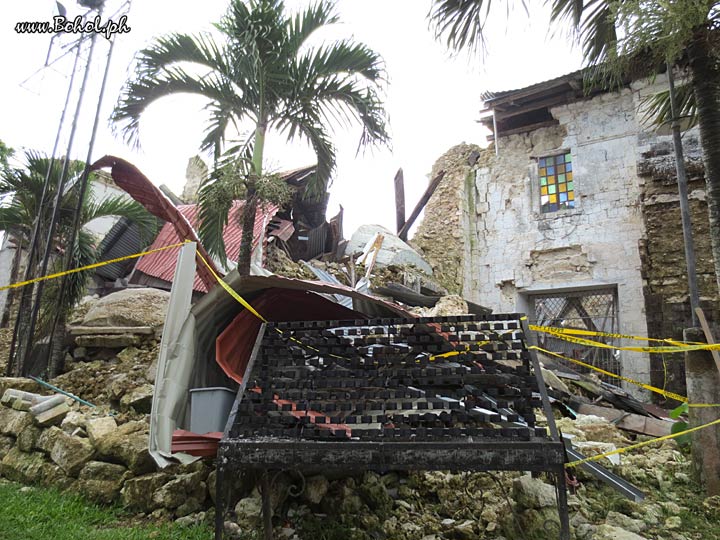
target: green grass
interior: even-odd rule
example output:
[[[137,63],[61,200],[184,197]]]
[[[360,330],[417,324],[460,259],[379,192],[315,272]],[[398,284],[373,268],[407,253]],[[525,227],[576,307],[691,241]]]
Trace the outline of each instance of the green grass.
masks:
[[[213,535],[208,526],[184,527],[169,523],[159,524],[131,523],[131,517],[116,507],[100,507],[88,502],[78,495],[62,493],[52,489],[34,488],[30,491],[20,492],[21,485],[10,483],[0,483],[0,540],[144,540],[149,538],[156,540],[210,540]]]

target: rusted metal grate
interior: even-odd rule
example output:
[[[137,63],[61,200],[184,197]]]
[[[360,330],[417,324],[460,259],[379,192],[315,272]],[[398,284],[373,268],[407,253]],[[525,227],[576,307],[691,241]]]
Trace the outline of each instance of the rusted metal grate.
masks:
[[[617,303],[617,296],[614,288],[535,295],[530,297],[533,323],[538,325],[580,329],[610,333],[618,332]],[[539,333],[538,338],[539,344],[542,348],[574,358],[614,373],[621,374],[621,363],[617,351],[592,347],[587,347],[555,338],[547,334]],[[615,345],[615,338],[593,337],[589,339]],[[574,365],[567,366],[585,373],[591,370]],[[617,385],[617,380],[604,376],[599,376],[603,380]]]

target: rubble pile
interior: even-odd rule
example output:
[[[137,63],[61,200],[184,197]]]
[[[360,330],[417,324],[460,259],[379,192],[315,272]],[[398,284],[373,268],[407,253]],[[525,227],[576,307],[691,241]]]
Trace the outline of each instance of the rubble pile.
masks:
[[[118,503],[154,519],[175,519],[187,524],[212,521],[215,473],[212,460],[158,470],[147,452],[147,414],[152,389],[147,369],[158,352],[156,343],[147,348],[127,347],[108,360],[74,361],[68,364],[69,371],[53,381],[58,386],[103,406],[93,409],[62,400],[68,410],[45,425],[9,397],[0,406],[0,475],[10,480],[77,491],[100,503]],[[410,473],[366,474],[342,478],[317,476],[302,480],[290,472],[281,474],[272,484],[276,537],[304,539],[319,537],[319,532],[336,531],[327,538],[422,540],[489,538],[497,540],[514,538],[541,539],[557,538],[558,524],[554,489],[547,478],[533,478],[516,473],[461,473],[431,471]],[[626,500],[583,470],[574,470],[580,483],[569,499],[573,538],[602,540],[612,538],[685,540],[714,537],[694,534],[699,523],[720,531],[715,499],[704,500],[692,479],[689,458],[679,450],[674,440],[622,455],[618,466],[605,459],[601,463],[646,492],[647,498],[642,504]],[[559,427],[586,456],[629,444],[634,436],[599,417],[581,415],[575,420],[559,419]],[[227,533],[238,538],[249,538],[260,529],[260,497],[252,477],[239,477],[233,493],[234,517],[225,523]],[[0,379],[0,391],[22,397],[21,392],[46,393],[35,382],[22,379]],[[438,305],[459,304],[451,297]],[[690,523],[685,523],[692,512],[700,515]],[[110,417],[109,409],[126,411]]]
[[[105,504],[118,502],[130,509],[160,518],[183,517],[209,507],[211,498],[206,484],[211,471],[209,466],[201,462],[188,466],[173,466],[158,472],[148,450],[148,424],[145,419],[131,420],[129,415],[108,416],[107,408],[93,409],[75,404],[71,408],[65,403],[65,412],[54,416],[51,421],[43,423],[31,412],[0,406],[0,476],[19,483],[46,486],[75,491],[93,501]]]
[[[153,519],[174,519],[187,525],[214,520],[215,473],[212,459],[159,470],[148,453],[148,421],[159,347],[159,337],[167,301],[165,295],[148,295],[138,317],[131,319],[122,314],[128,297],[87,301],[73,316],[71,327],[82,327],[86,333],[73,336],[124,335],[146,327],[127,345],[75,342],[64,373],[51,382],[56,386],[99,406],[93,409],[56,395],[28,379],[0,378],[0,476],[12,481],[76,491],[101,504],[117,503]],[[415,540],[514,539],[541,540],[559,537],[555,490],[548,478],[512,473],[465,473],[428,471],[424,472],[300,477],[295,473],[280,473],[271,484],[276,537],[290,539],[325,538]],[[720,498],[703,498],[698,483],[692,480],[690,458],[671,440],[599,462],[646,493],[647,499],[639,504],[624,498],[586,472],[573,468],[578,482],[569,495],[572,538],[591,540],[689,540],[720,537]],[[576,419],[562,418],[557,423],[576,449],[588,456],[631,444],[639,437],[598,416],[580,415]],[[225,528],[230,538],[253,539],[261,528],[261,499],[252,474],[237,477]],[[554,393],[580,383],[594,405],[630,398],[611,393],[597,380],[578,378],[547,379]],[[433,308],[412,308],[420,316],[467,314],[468,303],[457,295],[441,296]],[[413,268],[391,265],[374,267],[371,277],[373,286],[394,283],[415,286],[408,278]],[[297,272],[296,277],[308,278],[309,269],[277,254],[278,273]],[[312,263],[347,283],[347,268],[340,263]],[[105,334],[105,328],[123,328],[116,334]]]
[[[143,413],[149,413],[149,408],[152,397],[152,386],[154,382],[159,351],[159,342],[153,340],[137,347],[130,346],[108,358],[88,361],[69,357],[66,362],[66,373],[60,375],[51,381],[54,385],[93,403],[104,403],[119,410],[127,410],[131,407]]]
[[[274,243],[270,243],[267,247],[264,267],[271,272],[285,277],[310,280],[316,279],[315,275],[301,263],[293,261],[283,249]]]

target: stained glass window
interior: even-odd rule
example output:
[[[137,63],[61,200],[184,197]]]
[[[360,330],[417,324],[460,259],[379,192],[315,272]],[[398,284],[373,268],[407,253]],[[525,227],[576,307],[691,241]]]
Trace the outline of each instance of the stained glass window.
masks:
[[[541,210],[544,213],[573,208],[575,207],[575,201],[573,185],[573,168],[570,152],[562,154],[540,158],[538,164]]]

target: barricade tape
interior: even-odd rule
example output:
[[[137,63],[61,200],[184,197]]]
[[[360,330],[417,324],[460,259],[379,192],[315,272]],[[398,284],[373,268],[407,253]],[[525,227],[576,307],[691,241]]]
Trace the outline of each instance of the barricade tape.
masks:
[[[610,333],[595,331],[572,328],[551,327],[545,326],[529,325],[529,329],[539,332],[551,334],[578,335],[605,337],[620,339],[625,339],[639,341],[643,341],[663,343],[667,343],[678,346],[691,345],[701,345],[704,343],[696,342],[685,342],[668,338],[662,339],[614,333]]]
[[[593,365],[542,348],[537,346],[532,346],[528,349],[534,349],[546,354],[562,359],[595,371],[607,376],[613,377],[643,388],[650,391],[684,403],[688,403],[688,398],[684,396],[646,384],[624,376],[616,374]],[[688,404],[689,407],[720,407],[720,404]]]
[[[51,274],[20,282],[0,287],[0,291],[21,287],[43,281],[53,279],[67,275],[97,268],[110,264],[144,256],[150,254],[155,253],[169,249],[180,247],[189,242],[187,239],[186,241],[162,247],[112,259],[95,263],[81,267]]]
[[[720,424],[720,419],[718,419],[708,423],[681,431],[631,445],[582,459],[566,463],[564,467],[574,467],[589,462],[596,461],[609,456],[623,453],[656,443],[675,438],[715,425]]]
[[[205,258],[198,252],[197,254],[200,259],[205,265],[216,280],[220,284],[222,288],[244,307],[260,320],[263,322],[268,323],[269,321],[260,314],[243,298],[226,283],[214,270]]]
[[[720,350],[720,343],[716,344],[692,344],[669,346],[647,347],[629,347],[617,346],[563,334],[564,333],[546,332],[549,335],[568,342],[590,347],[624,351],[643,352],[659,354],[666,353],[677,353],[698,350]]]

